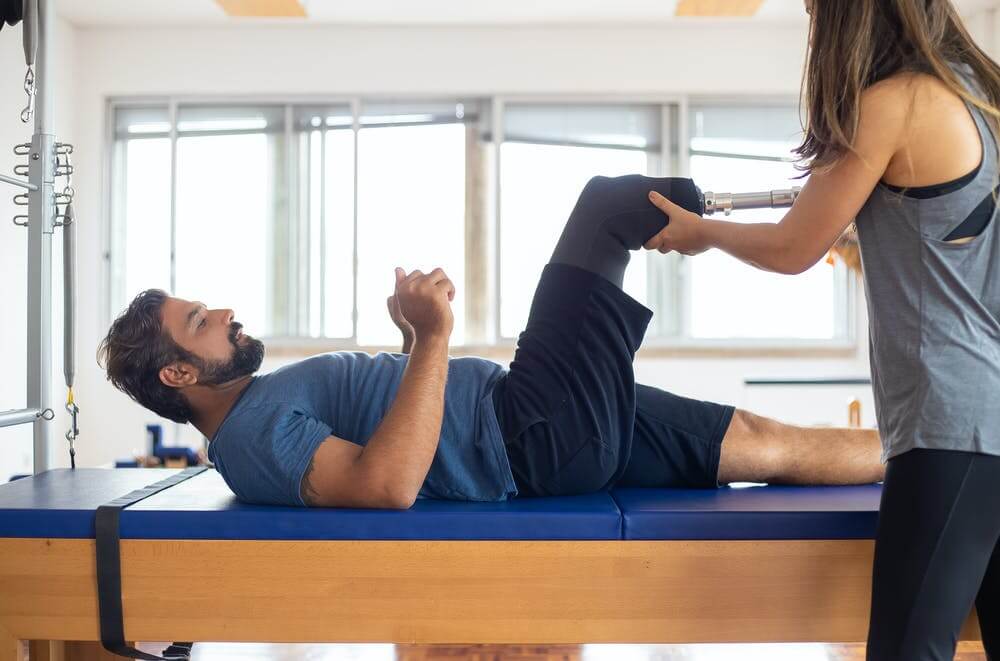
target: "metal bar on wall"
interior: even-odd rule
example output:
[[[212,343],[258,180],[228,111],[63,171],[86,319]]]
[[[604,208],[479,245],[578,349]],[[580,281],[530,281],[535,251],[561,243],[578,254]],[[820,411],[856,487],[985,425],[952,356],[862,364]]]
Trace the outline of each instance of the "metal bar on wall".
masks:
[[[51,370],[52,236],[55,211],[54,198],[55,157],[54,150],[54,97],[52,43],[52,27],[54,23],[54,1],[38,0],[38,31],[35,124],[29,159],[29,181],[37,188],[29,192],[27,323],[27,408],[44,411],[51,408]],[[33,470],[36,474],[50,469],[51,425],[42,417],[37,417],[33,427]]]
[[[34,422],[41,417],[42,413],[39,409],[22,409],[18,410],[0,411],[0,427],[5,427]]]
[[[30,182],[0,174],[0,181],[24,188],[30,191],[37,189],[35,185]]]

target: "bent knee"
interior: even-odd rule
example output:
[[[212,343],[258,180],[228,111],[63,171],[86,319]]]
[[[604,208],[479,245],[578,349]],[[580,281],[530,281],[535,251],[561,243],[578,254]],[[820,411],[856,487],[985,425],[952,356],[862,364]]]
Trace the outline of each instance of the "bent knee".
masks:
[[[580,199],[589,199],[597,197],[603,197],[611,190],[613,179],[609,177],[600,175],[591,177],[584,186],[580,194]]]
[[[787,446],[782,440],[779,430],[782,423],[736,408],[729,427],[725,434],[721,449],[719,472],[719,481],[723,483],[732,482],[769,482],[779,479],[786,467],[788,457]]]
[[[648,178],[636,174],[611,177],[600,175],[594,176],[590,178],[584,187],[581,193],[581,197],[594,195],[601,196],[624,191],[639,190],[643,187],[643,181]]]

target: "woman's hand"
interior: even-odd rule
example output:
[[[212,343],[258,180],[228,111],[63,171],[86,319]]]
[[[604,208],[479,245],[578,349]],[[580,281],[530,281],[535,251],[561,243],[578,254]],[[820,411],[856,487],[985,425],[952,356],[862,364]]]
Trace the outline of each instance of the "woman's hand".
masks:
[[[701,217],[675,204],[657,192],[651,191],[649,195],[650,201],[664,213],[668,216],[669,223],[666,227],[644,244],[644,248],[658,251],[665,254],[671,251],[675,251],[687,255],[696,255],[705,251],[712,247],[709,243],[703,225],[703,221]]]

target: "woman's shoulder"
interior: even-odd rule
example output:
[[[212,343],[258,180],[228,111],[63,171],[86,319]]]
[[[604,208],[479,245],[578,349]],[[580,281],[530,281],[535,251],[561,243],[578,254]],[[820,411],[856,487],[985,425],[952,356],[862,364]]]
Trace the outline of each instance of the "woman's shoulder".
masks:
[[[922,72],[906,71],[894,74],[871,85],[861,93],[859,105],[859,123],[862,128],[867,126],[880,133],[893,133],[901,138],[929,125],[934,127],[944,118],[951,117],[955,111],[962,109],[963,99],[937,76]]]
[[[901,71],[874,83],[861,92],[861,102],[863,110],[866,106],[871,108],[898,107],[903,104],[908,106],[914,101],[918,92],[936,82],[940,85],[944,85],[932,75],[919,72],[907,71]]]
[[[944,81],[937,76],[930,73],[915,71],[901,71],[879,81],[866,88],[861,95],[862,108],[866,104],[874,108],[887,107],[903,107],[908,109],[946,98],[960,100],[960,96]]]
[[[861,92],[858,107],[858,124],[854,139],[854,146],[858,151],[872,156],[883,153],[892,154],[902,145],[907,122],[912,119],[913,81],[905,74],[898,74],[873,84]]]
[[[915,72],[905,72],[889,77],[870,87],[862,97],[858,136],[860,141],[880,144],[894,153],[883,174],[883,181],[896,186],[917,187],[952,181],[967,174],[980,162],[981,148],[979,126],[968,110],[966,100],[946,82],[931,74]],[[941,144],[948,144],[951,148],[942,152]]]

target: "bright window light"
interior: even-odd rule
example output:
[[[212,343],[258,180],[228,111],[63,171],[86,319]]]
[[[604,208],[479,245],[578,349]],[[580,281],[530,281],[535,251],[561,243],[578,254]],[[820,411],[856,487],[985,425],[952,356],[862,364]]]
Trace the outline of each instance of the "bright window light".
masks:
[[[186,132],[225,131],[247,131],[262,130],[267,128],[269,122],[264,118],[233,118],[231,119],[203,120],[196,120],[182,121],[178,122],[178,132]]]
[[[148,123],[135,123],[128,125],[127,132],[130,134],[134,134],[138,135],[142,134],[165,133],[169,132],[170,128],[169,122],[152,122]]]
[[[723,154],[735,154],[749,156],[779,158],[789,162],[794,162],[791,150],[795,145],[783,142],[732,138],[717,138],[695,137],[691,139],[691,149],[696,152],[709,152]]]
[[[171,286],[170,245],[171,240],[170,219],[170,140],[166,138],[128,140],[125,145],[124,212],[124,295],[126,304],[143,289],[156,288],[169,291]]]
[[[461,123],[361,129],[358,139],[358,342],[367,345],[398,345],[401,337],[387,314],[386,298],[394,292],[394,267],[398,266],[409,272],[418,268],[426,273],[440,265],[458,290],[452,305],[455,320],[452,344],[464,343],[465,257],[465,150],[466,128]]]
[[[434,116],[429,114],[403,114],[399,115],[362,116],[361,123],[366,124],[399,124],[422,123],[427,123],[434,120]]]
[[[242,323],[250,335],[265,336],[271,332],[268,316],[268,280],[272,272],[268,248],[269,213],[273,193],[268,136],[263,134],[185,137],[177,141],[177,240],[176,271],[177,295],[190,300],[201,300],[210,307],[234,309],[236,320]]]
[[[500,298],[501,335],[514,338],[524,329],[536,285],[583,187],[591,177],[598,175],[646,174],[648,159],[646,152],[630,150],[507,142],[501,148],[501,169]],[[640,302],[646,302],[646,253],[635,252],[626,273],[625,290]]]
[[[834,268],[822,260],[802,275],[791,276],[771,273],[754,268],[720,251],[709,251],[688,260],[690,287],[690,336],[704,339],[773,338],[834,339],[838,334],[835,319],[835,297],[836,275]],[[704,190],[719,192],[750,192],[804,185],[803,180],[791,179],[798,174],[791,163],[694,155],[690,162],[692,178]],[[725,220],[742,223],[777,222],[785,214],[784,209],[736,211]],[[721,144],[722,151],[735,152],[740,146]]]
[[[704,192],[750,192],[804,185],[792,161],[798,118],[794,105],[717,105],[692,108],[688,124],[692,136],[680,136],[679,103],[502,103],[503,144],[494,151],[490,99],[389,102],[355,99],[331,104],[277,104],[201,106],[173,100],[158,104],[124,102],[114,110],[112,182],[112,301],[116,312],[143,288],[174,288],[178,295],[233,309],[251,334],[337,339],[346,347],[398,346],[401,338],[386,312],[386,299],[394,290],[393,267],[428,271],[440,265],[455,283],[453,345],[463,344],[467,336],[505,343],[524,329],[536,285],[583,187],[591,177],[679,171],[687,159],[690,175]],[[801,276],[783,276],[758,270],[715,250],[690,259],[636,250],[626,272],[624,290],[655,313],[647,337],[740,344],[755,340],[835,342],[849,338],[851,289],[844,268],[821,261]],[[784,209],[734,212],[727,221],[777,222]],[[176,166],[171,165],[170,107],[177,118]],[[171,190],[176,190],[176,209],[171,210]]]
[[[325,203],[326,241],[325,333],[326,337],[349,338],[353,332],[353,300],[354,170],[354,132],[349,129],[325,131],[326,167],[326,199]]]
[[[337,115],[333,116],[326,116],[325,122],[328,127],[350,127],[353,123],[353,118],[349,115]]]

